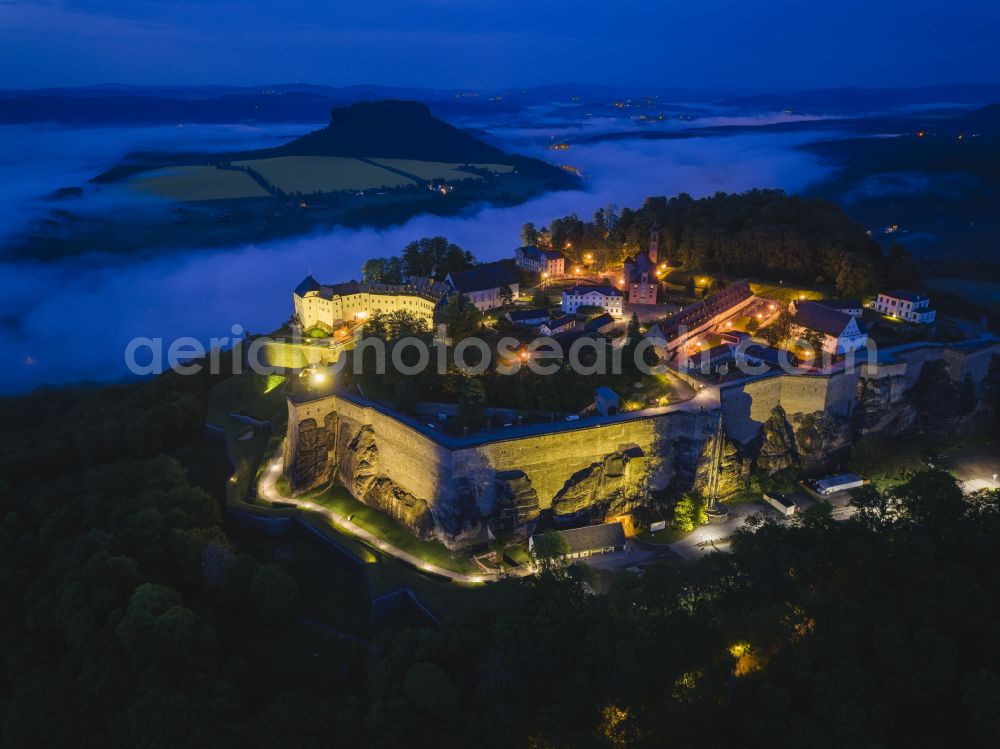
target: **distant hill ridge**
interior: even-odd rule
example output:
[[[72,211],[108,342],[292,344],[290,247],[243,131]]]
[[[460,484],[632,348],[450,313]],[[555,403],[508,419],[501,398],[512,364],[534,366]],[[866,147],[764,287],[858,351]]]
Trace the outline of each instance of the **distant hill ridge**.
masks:
[[[381,101],[366,101],[330,110],[330,124],[281,146],[254,152],[253,158],[300,155],[402,158],[450,162],[508,163],[510,158],[506,153],[433,116],[425,104],[412,101],[385,100]]]
[[[415,101],[383,100],[360,102],[330,109],[330,124],[280,146],[248,151],[217,153],[134,152],[127,155],[125,163],[112,168],[91,180],[98,183],[115,181],[140,171],[166,165],[205,164],[255,160],[278,157],[301,156],[408,159],[465,164],[502,164],[515,166],[520,173],[546,179],[552,189],[571,188],[578,184],[577,178],[562,169],[537,159],[508,154],[468,133],[433,116],[428,106]]]

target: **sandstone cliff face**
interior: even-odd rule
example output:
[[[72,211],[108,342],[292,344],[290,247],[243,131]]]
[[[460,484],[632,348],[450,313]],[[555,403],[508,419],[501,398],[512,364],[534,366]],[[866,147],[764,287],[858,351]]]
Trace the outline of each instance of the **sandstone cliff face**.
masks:
[[[827,468],[833,458],[851,444],[852,431],[849,419],[821,411],[808,414],[793,414],[792,419],[792,426],[796,451],[803,468],[808,469]]]
[[[701,444],[696,464],[694,480],[690,490],[707,499],[715,492],[715,499],[722,500],[732,496],[744,488],[748,482],[751,462],[749,458],[743,455],[738,445],[726,436],[724,430]]]
[[[633,501],[639,498],[644,488],[641,479],[644,474],[646,457],[640,448],[631,448],[610,454],[571,476],[552,500],[552,511],[557,516],[573,515],[584,510],[598,509],[605,513],[625,511]]]
[[[799,459],[796,449],[794,433],[784,410],[781,406],[776,406],[768,419],[763,425],[761,431],[761,443],[756,459],[756,466],[770,475],[787,468],[798,465]]]
[[[482,524],[473,488],[460,480],[456,495],[457,501],[432,508],[426,499],[416,497],[390,478],[390,467],[383,465],[377,442],[377,437],[371,425],[364,425],[347,445],[338,463],[338,478],[356,499],[385,513],[423,539],[437,538],[449,545],[465,545],[481,539]]]
[[[1000,389],[1000,357],[993,356],[986,376],[976,383],[969,375],[957,380],[953,379],[948,361],[944,359],[925,361],[916,382],[909,388],[903,374],[874,378],[860,378],[858,384],[858,428],[862,434],[881,434],[893,436],[912,430],[945,437],[975,429],[986,420],[993,418]]]
[[[917,413],[907,395],[907,381],[904,375],[891,375],[878,378],[859,378],[857,388],[858,410],[858,427],[863,434],[882,433],[893,435],[901,433],[912,427],[917,417]]]
[[[359,501],[383,511],[421,537],[428,537],[435,527],[427,502],[417,498],[397,485],[385,474],[381,463],[373,429],[366,424],[350,442],[339,464],[339,472],[341,481]]]
[[[302,420],[297,427],[297,448],[292,456],[286,456],[286,464],[290,464],[291,468],[288,472],[289,483],[294,493],[299,493],[321,485],[328,481],[330,472],[335,465],[335,460],[331,459],[331,454],[335,449],[337,426],[337,414],[331,413],[326,416],[322,425],[312,418]]]
[[[529,477],[521,470],[496,472],[496,498],[490,524],[497,530],[512,531],[519,527],[523,527],[537,519],[540,513],[538,495]]]

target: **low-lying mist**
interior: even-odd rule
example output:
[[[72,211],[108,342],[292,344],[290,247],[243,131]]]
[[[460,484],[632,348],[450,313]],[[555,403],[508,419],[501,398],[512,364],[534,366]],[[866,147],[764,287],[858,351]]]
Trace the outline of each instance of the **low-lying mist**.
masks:
[[[694,196],[772,186],[795,192],[826,173],[813,156],[793,147],[811,138],[803,133],[793,135],[747,135],[662,141],[632,140],[573,147],[569,151],[539,155],[580,168],[588,178],[584,191],[547,194],[515,208],[483,208],[466,217],[418,216],[404,225],[383,230],[335,230],[293,240],[221,251],[194,249],[130,263],[108,262],[99,254],[54,263],[6,262],[0,275],[0,340],[7,364],[0,372],[0,392],[21,392],[45,383],[54,385],[89,380],[117,380],[127,375],[123,353],[128,340],[140,336],[170,340],[186,335],[205,341],[214,336],[227,336],[235,323],[255,333],[276,329],[291,314],[291,290],[308,272],[327,282],[359,278],[361,264],[366,257],[395,254],[411,239],[441,234],[471,250],[481,261],[511,256],[524,221],[546,224],[550,219],[573,212],[586,217],[604,205],[637,206],[648,196],[687,192]],[[16,151],[7,143],[0,161],[0,205],[6,206],[0,214],[2,233],[16,229],[35,206],[34,197],[61,186],[80,183],[131,150],[150,147],[150,130],[162,136],[163,147],[177,147],[176,133],[149,128],[132,130],[39,130],[19,133]],[[209,151],[223,139],[228,145],[275,141],[289,133],[287,126],[279,130],[199,128],[192,141]],[[34,172],[36,176],[15,184],[6,176]],[[193,147],[185,133],[185,148]]]

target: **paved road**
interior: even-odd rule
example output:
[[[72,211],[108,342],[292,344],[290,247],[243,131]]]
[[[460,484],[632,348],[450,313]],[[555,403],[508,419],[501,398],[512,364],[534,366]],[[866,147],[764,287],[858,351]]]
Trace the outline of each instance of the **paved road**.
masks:
[[[307,500],[284,496],[277,488],[276,482],[282,468],[282,459],[279,457],[272,460],[264,471],[258,486],[258,495],[263,499],[291,504],[303,509],[318,513],[327,518],[332,524],[387,554],[409,563],[420,569],[442,576],[457,582],[472,583],[483,583],[495,578],[496,574],[486,573],[471,575],[455,572],[430,563],[412,554],[381,540],[366,530],[357,525],[344,516],[316,503]]]

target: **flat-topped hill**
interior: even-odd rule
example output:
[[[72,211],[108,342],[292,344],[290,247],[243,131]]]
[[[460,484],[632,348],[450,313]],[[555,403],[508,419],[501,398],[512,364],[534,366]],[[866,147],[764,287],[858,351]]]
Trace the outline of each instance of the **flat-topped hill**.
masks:
[[[568,172],[539,160],[510,154],[434,116],[426,105],[415,101],[384,100],[361,102],[331,109],[329,124],[277,147],[247,151],[203,153],[132,152],[126,158],[126,162],[95,177],[94,182],[111,182],[146,171],[167,166],[235,165],[243,169],[261,160],[294,157],[318,159],[406,159],[408,164],[385,163],[370,164],[377,172],[386,168],[396,176],[385,181],[374,180],[368,175],[354,186],[354,190],[397,185],[399,175],[415,182],[475,177],[477,171],[503,173],[515,169],[521,174],[546,180],[552,188],[573,188],[578,180]],[[358,165],[332,161],[318,162],[323,170],[359,169]],[[473,167],[473,173],[453,174],[444,165]],[[346,189],[344,179],[330,181],[330,192]],[[418,166],[425,161],[439,165],[429,171]],[[306,166],[305,162],[299,161],[293,165]]]

